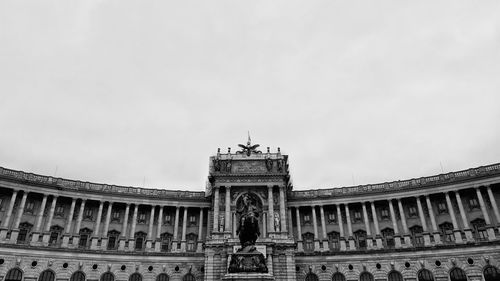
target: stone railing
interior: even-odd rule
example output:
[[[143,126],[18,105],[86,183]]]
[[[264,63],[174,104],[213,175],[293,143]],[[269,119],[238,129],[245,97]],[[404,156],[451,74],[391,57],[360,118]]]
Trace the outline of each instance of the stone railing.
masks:
[[[323,189],[298,191],[293,191],[290,195],[289,200],[307,198],[341,196],[365,193],[391,191],[425,187],[466,181],[493,175],[500,175],[500,163],[474,168],[461,171],[413,179],[375,184],[371,184],[347,187]]]
[[[38,184],[56,187],[60,189],[89,192],[102,192],[104,193],[130,195],[162,198],[191,199],[205,199],[205,192],[202,191],[198,192],[183,191],[146,188],[130,187],[93,183],[57,178],[8,169],[0,167],[0,178],[13,179],[20,182],[34,184]]]

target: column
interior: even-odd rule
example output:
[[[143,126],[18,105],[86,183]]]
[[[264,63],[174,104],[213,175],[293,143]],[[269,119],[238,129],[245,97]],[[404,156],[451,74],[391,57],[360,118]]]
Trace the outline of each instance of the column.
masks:
[[[133,251],[135,248],[135,233],[137,221],[138,209],[139,205],[137,204],[135,204],[134,209],[133,218],[132,218],[130,234],[129,235],[129,242],[128,249],[129,251]]]
[[[301,227],[300,214],[299,207],[297,207],[295,208],[296,212],[297,232],[297,251],[299,252],[303,252],[302,233]]]
[[[392,199],[387,199],[388,203],[390,212],[391,220],[393,225],[395,245],[395,248],[401,248],[401,238],[399,234],[399,231],[397,221],[395,214],[395,211],[392,203]]]
[[[377,215],[374,201],[371,201],[370,203],[371,207],[372,215],[374,223],[375,231],[375,235],[377,246],[378,249],[383,248],[383,245],[380,230],[378,221],[378,217]]]
[[[112,208],[113,202],[108,202],[108,205],[106,215],[105,222],[103,230],[101,237],[101,249],[105,250],[106,249],[107,249],[108,242],[108,238],[109,226],[111,218],[112,212]]]
[[[409,232],[406,221],[406,216],[401,202],[401,198],[397,198],[398,206],[401,218],[402,225],[403,231],[404,243],[406,247],[410,247],[412,245],[410,237]]]
[[[226,186],[225,189],[225,232],[227,233],[231,233],[231,211],[230,213],[231,207],[230,209],[231,198],[230,194],[231,194],[230,190],[230,186]]]
[[[456,219],[454,209],[451,200],[449,196],[449,192],[445,192],[445,196],[449,212],[452,222],[454,230],[455,242],[456,243],[461,243],[463,242],[461,232],[459,229]]]
[[[104,204],[104,201],[100,201],[100,202],[97,215],[94,229],[93,233],[93,237],[91,239],[91,249],[97,249],[97,245],[100,237],[100,226],[102,217],[102,213]]]
[[[431,224],[434,238],[434,243],[437,244],[441,244],[441,237],[439,231],[438,231],[434,213],[433,208],[433,207],[430,200],[429,195],[425,195],[427,206],[429,211],[429,215],[431,220]]]
[[[151,207],[150,218],[150,222],[148,230],[148,235],[146,243],[146,251],[151,250],[152,246],[153,234],[153,229],[155,213],[155,205],[152,205]]]
[[[369,220],[367,212],[366,203],[367,202],[363,202],[362,205],[363,216],[365,224],[365,228],[367,235],[367,248],[369,249],[373,248],[373,238],[371,235],[370,223]]]
[[[125,211],[124,218],[122,226],[122,230],[119,241],[119,246],[118,250],[123,251],[125,250],[125,243],[127,239],[127,234],[128,222],[130,207],[130,203],[126,203],[126,207]]]
[[[287,230],[286,212],[285,203],[285,194],[284,190],[285,188],[284,186],[280,186],[279,189],[280,209],[280,220],[281,232],[286,234]]]
[[[179,215],[180,207],[178,206],[176,206],[175,218],[174,223],[174,229],[172,245],[172,251],[177,251],[178,247],[179,246],[177,246],[179,242],[178,239],[178,231]],[[214,208],[218,208],[218,204],[214,206],[216,207]],[[217,216],[214,216],[214,218],[217,218]],[[217,188],[216,191],[218,190]],[[218,215],[218,210],[217,213]],[[218,195],[218,192],[217,193]]]
[[[424,212],[423,213],[423,209],[419,196],[417,196],[415,197],[419,214],[419,216],[423,230],[424,246],[428,246],[431,244],[430,240],[430,236],[428,230]]]
[[[18,236],[19,232],[19,226],[24,210],[25,205],[29,192],[25,191],[24,191],[20,204],[20,205],[17,210],[16,217],[14,221],[14,226],[13,224],[11,234],[10,241],[16,244]]]
[[[347,232],[348,236],[349,250],[356,250],[355,243],[353,236],[352,228],[352,224],[350,216],[350,211],[347,203],[343,205],[345,206],[345,207],[347,226]]]
[[[293,238],[293,227],[292,216],[292,212],[291,208],[288,208],[287,211],[287,222],[288,234],[290,238]]]
[[[197,250],[195,251],[199,252],[203,252],[202,246],[203,242],[204,239],[202,239],[203,225],[203,220],[204,216],[203,213],[203,209],[201,206],[199,213],[199,222],[198,231]],[[233,230],[234,232],[234,229]]]
[[[466,238],[467,241],[472,242],[474,241],[472,231],[469,225],[465,210],[464,209],[460,194],[459,195],[459,191],[456,191],[455,194],[456,199],[459,209],[463,225]]]
[[[495,240],[495,235],[493,227],[491,224],[491,221],[483,198],[480,190],[478,186],[475,187],[476,191],[476,194],[478,198],[480,205],[486,224],[488,236],[488,238],[490,241]]]
[[[159,208],[158,221],[156,238],[155,245],[155,252],[160,252],[161,250],[161,236],[162,232],[163,216],[163,212],[164,206],[161,206],[160,204]]]
[[[314,204],[312,207],[312,216],[314,232],[314,249],[315,251],[319,251],[320,249],[319,244],[318,229],[317,224],[316,207]]]
[[[40,233],[42,220],[43,218],[43,214],[45,209],[48,196],[47,194],[44,194],[43,197],[40,207],[38,211],[35,227],[34,231],[32,233],[32,238],[31,243],[32,245],[36,244],[39,240]]]
[[[73,246],[76,247],[79,245],[79,233],[81,226],[81,224],[83,217],[86,201],[86,199],[82,199],[80,206],[79,212],[75,228],[73,231]]]
[[[347,249],[346,244],[346,238],[344,232],[343,222],[340,205],[341,204],[337,204],[336,207],[338,220],[340,240],[340,249],[341,251],[345,251]]]
[[[216,186],[214,188],[214,208],[213,227],[213,232],[218,232],[219,222],[219,188],[220,187]],[[176,218],[177,216],[178,212],[176,210]]]
[[[497,224],[499,227],[500,229],[500,213],[496,201],[492,192],[491,187],[490,185],[487,185],[487,192],[491,203],[493,208]]]
[[[269,186],[268,187],[268,215],[269,213],[268,221],[268,225],[269,225],[268,229],[268,233],[270,234],[276,231],[274,227],[274,211],[273,192],[273,186],[271,185]],[[270,235],[269,235],[270,237],[272,236]]]
[[[51,205],[49,212],[48,218],[44,229],[44,233],[42,239],[43,244],[46,246],[48,245],[50,237],[50,229],[52,222],[53,217],[57,202],[57,196],[53,196],[53,197]]]
[[[188,207],[184,207],[183,222],[181,238],[181,252],[185,252],[186,250],[186,233],[187,223]]]
[[[12,216],[13,207],[15,203],[18,192],[18,190],[13,190],[13,194],[12,194],[8,209],[7,210],[5,219],[2,222],[2,226],[0,230],[0,241],[4,241],[6,238],[7,233],[9,229],[9,225],[11,216]]]
[[[63,236],[62,244],[61,246],[65,248],[69,246],[69,240],[71,236],[72,238],[71,232],[72,218],[73,220],[74,211],[76,203],[77,198],[72,198],[72,202],[70,208],[66,224],[65,230]],[[33,242],[38,241],[38,237],[36,241],[35,239],[32,240]]]
[[[327,251],[329,250],[328,245],[328,239],[327,235],[325,218],[324,209],[322,205],[320,205],[320,215],[322,231],[323,240],[322,243],[322,247],[323,251]]]

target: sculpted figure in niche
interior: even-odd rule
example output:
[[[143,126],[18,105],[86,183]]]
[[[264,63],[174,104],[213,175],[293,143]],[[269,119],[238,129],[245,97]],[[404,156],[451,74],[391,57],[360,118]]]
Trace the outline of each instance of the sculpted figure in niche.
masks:
[[[280,217],[278,213],[274,213],[274,225],[275,231],[279,232],[280,230]]]

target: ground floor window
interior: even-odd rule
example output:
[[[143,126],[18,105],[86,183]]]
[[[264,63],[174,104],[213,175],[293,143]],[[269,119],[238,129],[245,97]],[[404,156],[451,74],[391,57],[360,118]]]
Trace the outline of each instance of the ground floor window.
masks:
[[[401,273],[397,271],[391,271],[388,275],[388,281],[403,281],[403,277]]]
[[[169,276],[167,274],[163,273],[161,274],[159,274],[156,279],[156,281],[169,281]]]
[[[317,275],[313,273],[308,273],[305,278],[305,281],[319,281],[319,279]]]
[[[450,271],[450,277],[451,281],[467,281],[467,277],[465,273],[462,269],[456,267]]]
[[[371,273],[367,272],[362,272],[364,273],[361,273],[360,277],[360,281],[374,281],[373,275]]]
[[[108,272],[107,272],[103,274],[102,273],[100,281],[114,281],[114,275],[112,273]]]
[[[418,274],[418,281],[434,281],[433,275],[432,274],[429,270],[423,269]]]
[[[49,270],[44,270],[40,275],[38,279],[38,281],[54,281],[55,279],[55,275],[53,271]]]
[[[76,271],[76,272],[72,274],[70,281],[85,281],[85,275],[84,273],[80,271]]]
[[[23,276],[23,275],[22,271],[18,268],[14,268],[10,270],[9,270],[5,277],[5,281],[21,281]]]
[[[346,281],[345,277],[342,273],[336,272],[337,273],[333,274],[332,279],[332,281]]]
[[[496,281],[500,280],[500,270],[497,268],[493,266],[486,266],[483,272],[485,281]]]

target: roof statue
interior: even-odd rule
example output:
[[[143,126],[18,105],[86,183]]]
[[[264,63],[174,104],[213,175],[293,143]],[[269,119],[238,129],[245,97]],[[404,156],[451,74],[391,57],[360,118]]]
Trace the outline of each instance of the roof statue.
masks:
[[[259,144],[251,145],[251,140],[249,132],[248,133],[248,138],[247,145],[239,144],[237,145],[242,148],[242,150],[237,152],[239,154],[245,154],[245,152],[247,156],[250,156],[252,152],[253,153],[262,153],[261,151],[255,150],[260,146]]]

